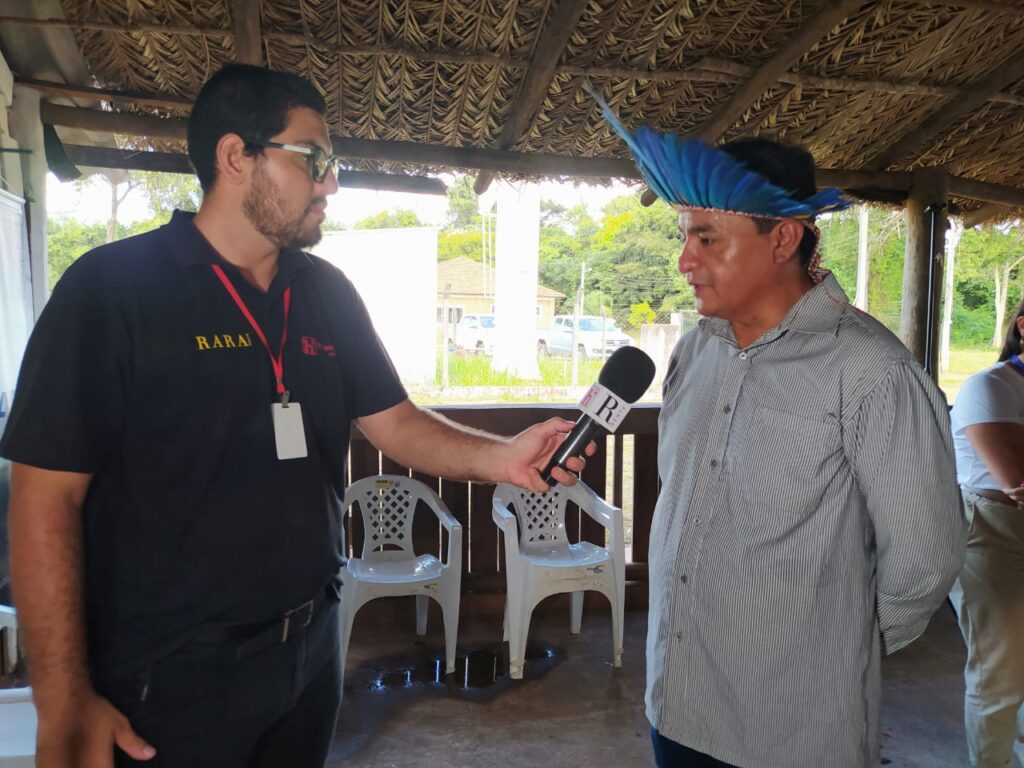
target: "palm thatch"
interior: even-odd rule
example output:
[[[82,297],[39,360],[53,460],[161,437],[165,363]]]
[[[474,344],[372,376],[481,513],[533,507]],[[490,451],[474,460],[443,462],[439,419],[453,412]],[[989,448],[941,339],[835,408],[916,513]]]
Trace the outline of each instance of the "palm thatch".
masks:
[[[588,0],[569,34],[545,94],[532,105],[518,99],[543,31],[563,0],[262,0],[258,5],[263,63],[308,77],[326,97],[328,122],[333,134],[378,142],[401,141],[433,146],[494,148],[514,110],[528,109],[533,117],[508,150],[573,157],[625,157],[625,147],[608,129],[583,87],[587,79],[600,90],[629,126],[643,123],[682,133],[697,132],[807,24],[842,0]],[[1024,68],[1018,65],[1024,48],[1024,3],[1019,0],[878,0],[855,4],[765,84],[716,140],[763,134],[807,146],[824,168],[909,170],[922,165],[946,165],[956,176],[1024,188]],[[97,87],[192,98],[211,73],[236,56],[231,0],[61,0],[61,7]],[[354,169],[439,171],[427,158],[419,164],[353,159]],[[973,92],[981,106],[943,126],[941,117]],[[185,111],[113,101],[113,109],[180,117]],[[993,78],[1009,67],[1019,76],[993,88]],[[152,141],[155,148],[180,152],[180,143]],[[934,135],[912,138],[931,121]],[[963,208],[979,207],[978,201],[962,200]]]

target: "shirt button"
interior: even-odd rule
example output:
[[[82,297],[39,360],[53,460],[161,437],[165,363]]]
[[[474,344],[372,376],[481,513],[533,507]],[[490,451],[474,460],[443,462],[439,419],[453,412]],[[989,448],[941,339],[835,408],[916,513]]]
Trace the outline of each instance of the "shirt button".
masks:
[[[675,638],[676,636],[677,641],[682,641],[682,633],[681,631],[675,633]]]
[[[725,414],[727,414],[731,412],[731,405],[725,405],[723,410]]]
[[[714,459],[713,458],[710,462],[710,466],[713,468],[717,467],[718,462]]]
[[[748,356],[749,355],[745,352],[741,352],[738,357],[742,360],[746,360]]]
[[[686,574],[681,575],[681,581],[684,585],[688,582],[688,578]]]

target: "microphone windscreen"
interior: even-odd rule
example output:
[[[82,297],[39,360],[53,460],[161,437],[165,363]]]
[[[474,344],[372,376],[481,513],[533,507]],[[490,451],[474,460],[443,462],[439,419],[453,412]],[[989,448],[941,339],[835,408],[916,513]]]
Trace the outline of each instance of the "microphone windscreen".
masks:
[[[619,348],[612,353],[600,371],[598,382],[603,386],[627,402],[633,403],[640,398],[649,387],[655,376],[655,363],[649,356],[637,347],[626,346]]]

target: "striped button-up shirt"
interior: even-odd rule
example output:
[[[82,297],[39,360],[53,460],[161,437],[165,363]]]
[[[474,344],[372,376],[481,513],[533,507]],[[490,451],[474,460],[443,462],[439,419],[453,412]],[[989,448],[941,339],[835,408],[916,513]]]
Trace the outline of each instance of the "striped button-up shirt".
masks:
[[[779,325],[745,349],[738,348],[729,322],[708,317],[678,342],[665,380],[658,461],[663,484],[651,531],[646,705],[648,718],[663,736],[742,768],[849,768],[879,765],[880,651],[893,652],[919,637],[961,568],[965,534],[945,398],[900,342],[874,319],[855,310],[831,274],[802,297]]]

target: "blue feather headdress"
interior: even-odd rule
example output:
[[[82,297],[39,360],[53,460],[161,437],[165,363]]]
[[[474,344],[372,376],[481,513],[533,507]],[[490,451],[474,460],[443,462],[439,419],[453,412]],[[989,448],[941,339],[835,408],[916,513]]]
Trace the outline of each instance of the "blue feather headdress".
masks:
[[[589,89],[610,125],[626,142],[645,181],[658,196],[675,207],[708,209],[756,217],[811,220],[820,213],[842,210],[852,205],[837,188],[827,188],[806,199],[799,199],[723,151],[700,140],[683,140],[676,134],[665,134],[642,125],[631,135],[608,105],[593,89]]]

